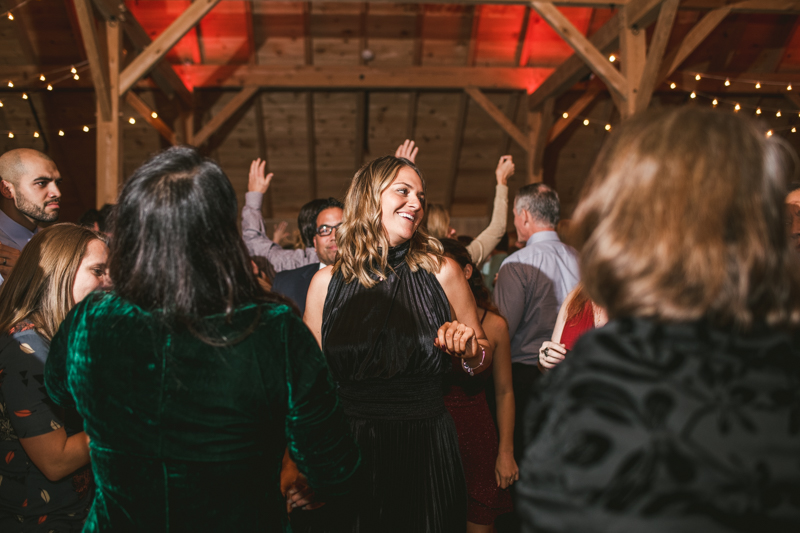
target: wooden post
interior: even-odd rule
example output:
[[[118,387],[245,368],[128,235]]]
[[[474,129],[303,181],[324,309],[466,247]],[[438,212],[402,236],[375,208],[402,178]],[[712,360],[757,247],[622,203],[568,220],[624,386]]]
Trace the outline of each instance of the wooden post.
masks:
[[[96,205],[99,210],[105,203],[116,203],[122,169],[122,135],[120,125],[120,107],[119,82],[121,51],[121,34],[119,22],[106,22],[106,31],[108,54],[108,65],[109,81],[108,86],[110,106],[110,119],[104,121],[98,98],[97,113],[97,130],[96,137],[97,141],[96,174]]]
[[[549,131],[552,125],[555,98],[548,98],[540,108],[528,111],[529,135],[529,147],[526,158],[527,164],[527,183],[543,182],[543,164],[544,152],[548,141]]]
[[[622,8],[620,12],[621,73],[627,82],[627,92],[625,100],[619,99],[615,100],[619,107],[623,120],[637,113],[637,99],[639,88],[645,68],[646,58],[646,42],[645,29],[637,27],[631,19],[629,10]]]

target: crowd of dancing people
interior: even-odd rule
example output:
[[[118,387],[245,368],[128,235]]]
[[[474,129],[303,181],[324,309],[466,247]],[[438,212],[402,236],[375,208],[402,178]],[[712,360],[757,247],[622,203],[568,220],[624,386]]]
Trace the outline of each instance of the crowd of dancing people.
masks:
[[[518,188],[509,211],[508,182],[516,167],[510,155],[499,158],[491,222],[476,238],[456,234],[446,207],[426,201],[426,177],[413,140],[359,168],[342,198],[316,198],[301,207],[294,237],[283,222],[268,231],[260,207],[273,179],[262,159],[251,162],[245,204],[239,213],[235,191],[220,166],[191,147],[173,147],[153,156],[126,179],[115,205],[88,212],[78,224],[58,223],[61,175],[49,156],[28,148],[0,154],[0,532],[270,531],[375,533],[528,532],[800,532],[800,182],[800,160],[789,145],[739,115],[680,107],[637,116],[614,129],[593,166],[568,225],[563,223],[558,193],[540,182]]]

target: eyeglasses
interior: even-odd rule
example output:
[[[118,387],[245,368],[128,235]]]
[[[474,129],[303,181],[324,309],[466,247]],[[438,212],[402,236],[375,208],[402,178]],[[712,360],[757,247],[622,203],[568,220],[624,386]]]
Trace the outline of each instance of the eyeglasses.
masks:
[[[342,224],[341,222],[333,226],[326,225],[322,225],[317,228],[316,233],[319,236],[328,236]]]

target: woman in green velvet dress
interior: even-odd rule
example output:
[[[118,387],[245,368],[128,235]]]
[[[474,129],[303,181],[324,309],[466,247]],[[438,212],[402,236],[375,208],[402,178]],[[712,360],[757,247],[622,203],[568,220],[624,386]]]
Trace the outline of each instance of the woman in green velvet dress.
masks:
[[[278,480],[282,456],[287,448],[319,501],[348,492],[360,458],[344,419],[326,363],[314,339],[289,305],[259,288],[236,225],[237,201],[230,183],[218,165],[199,156],[194,149],[179,146],[158,154],[138,169],[126,183],[116,208],[109,266],[115,290],[110,294],[90,296],[70,313],[53,340],[45,378],[49,394],[59,405],[74,403],[84,419],[98,491],[85,531],[290,531]]]

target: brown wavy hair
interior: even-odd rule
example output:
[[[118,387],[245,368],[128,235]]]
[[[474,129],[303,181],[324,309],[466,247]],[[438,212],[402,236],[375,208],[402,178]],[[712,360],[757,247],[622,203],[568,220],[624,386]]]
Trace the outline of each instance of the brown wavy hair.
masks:
[[[345,196],[342,226],[337,229],[336,240],[339,253],[333,271],[341,271],[345,282],[349,283],[357,279],[366,288],[376,285],[376,277],[385,278],[387,270],[392,268],[388,265],[389,242],[382,224],[381,195],[390,185],[403,167],[409,167],[417,173],[425,191],[425,181],[419,169],[409,160],[392,156],[384,156],[367,163],[357,171]],[[421,223],[413,235],[405,260],[413,272],[420,268],[432,273],[438,273],[443,261],[443,250],[439,241],[429,236]]]
[[[767,138],[751,120],[729,113],[688,107],[646,114],[623,124],[607,142],[591,171],[574,216],[575,236],[583,247],[580,261],[584,285],[590,298],[613,316],[648,316],[663,321],[681,321],[708,318],[718,325],[749,327],[755,322],[765,322],[772,326],[795,326],[800,323],[800,265],[788,245],[784,204],[793,151],[775,138]]]
[[[450,226],[450,217],[449,213],[443,205],[439,204],[429,204],[423,224],[430,235],[440,240],[448,237]]]
[[[51,339],[66,316],[75,304],[73,297],[73,288],[77,271],[91,241],[96,240],[105,241],[100,235],[89,229],[72,224],[56,224],[38,232],[24,248],[16,264],[0,289],[0,334],[5,334],[21,321],[31,321],[42,336]]]

